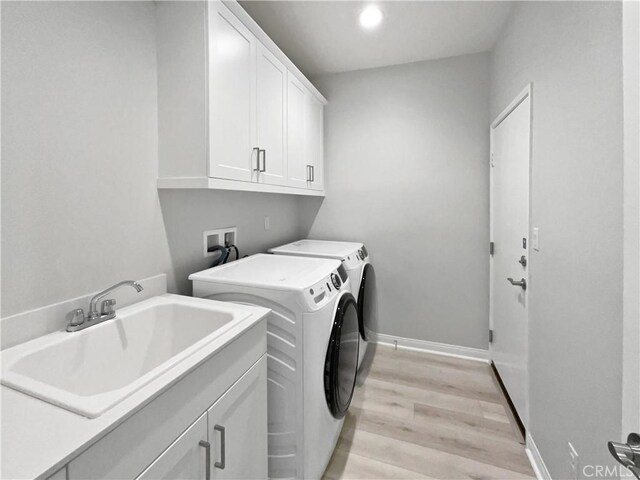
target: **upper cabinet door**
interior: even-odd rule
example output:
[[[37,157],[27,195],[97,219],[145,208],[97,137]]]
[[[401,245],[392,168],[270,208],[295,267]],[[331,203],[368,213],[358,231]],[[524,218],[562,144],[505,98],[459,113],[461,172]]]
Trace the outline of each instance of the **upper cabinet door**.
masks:
[[[305,112],[308,93],[306,89],[290,72],[288,75],[287,102],[287,131],[288,179],[289,186],[301,188],[308,188],[308,182],[310,178],[310,171],[306,157],[305,134],[305,125],[306,117]]]
[[[286,136],[286,103],[287,69],[262,43],[258,42],[257,54],[257,145],[260,149],[258,182],[263,183],[281,185],[287,185]]]
[[[324,190],[324,163],[323,140],[324,136],[323,129],[323,105],[312,95],[308,93],[306,105],[306,150],[307,162],[311,168],[311,176],[309,184],[309,188],[316,190]]]
[[[220,1],[208,1],[209,67],[209,177],[246,181],[254,180],[257,175],[256,127],[255,119],[256,97],[256,57],[257,39]]]

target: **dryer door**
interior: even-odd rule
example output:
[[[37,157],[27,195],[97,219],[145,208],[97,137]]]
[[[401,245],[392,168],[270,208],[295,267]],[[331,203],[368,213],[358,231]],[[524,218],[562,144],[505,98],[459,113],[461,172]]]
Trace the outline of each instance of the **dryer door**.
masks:
[[[355,385],[358,362],[359,334],[359,325],[357,305],[355,298],[349,292],[339,300],[333,324],[325,361],[324,378],[325,395],[329,409],[334,417],[339,419],[345,416],[351,401]]]
[[[358,305],[359,331],[363,340],[367,341],[367,330],[370,330],[369,323],[370,310],[371,306],[366,303],[370,300],[367,295],[370,295],[371,285],[367,290],[367,274],[371,277],[373,276],[373,268],[370,263],[366,263],[363,268],[361,280],[358,294],[357,307]]]

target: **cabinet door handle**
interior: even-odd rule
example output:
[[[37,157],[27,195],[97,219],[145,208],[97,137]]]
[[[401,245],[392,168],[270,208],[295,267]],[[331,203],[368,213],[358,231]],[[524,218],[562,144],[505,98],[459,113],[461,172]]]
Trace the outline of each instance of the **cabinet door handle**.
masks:
[[[311,181],[314,182],[315,182],[315,166],[311,166],[311,170],[312,176]]]
[[[200,446],[205,448],[205,480],[211,480],[211,447],[209,442],[202,440],[199,443]]]
[[[214,467],[224,470],[225,468],[225,463],[226,457],[225,446],[226,440],[225,427],[220,425],[215,425],[213,430],[220,432],[220,461],[214,463]]]
[[[264,149],[260,149],[258,155],[258,166],[259,164],[258,171],[261,172],[265,172],[266,170],[266,150]],[[262,152],[262,168],[260,168],[260,162],[259,160],[260,156],[260,152]]]
[[[311,165],[306,165],[307,171],[307,182],[310,182],[311,180]]]
[[[255,151],[256,155],[256,165],[254,169],[253,167],[253,171],[258,172],[260,172],[260,148],[258,147],[253,147],[252,152],[252,158]]]

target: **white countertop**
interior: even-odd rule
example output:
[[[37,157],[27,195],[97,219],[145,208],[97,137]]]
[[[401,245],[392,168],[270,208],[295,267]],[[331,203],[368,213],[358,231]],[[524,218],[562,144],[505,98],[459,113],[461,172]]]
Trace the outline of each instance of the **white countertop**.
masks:
[[[237,328],[227,331],[207,345],[136,392],[97,418],[89,419],[4,386],[0,386],[1,416],[1,452],[0,479],[45,478],[54,473],[91,445],[111,431],[136,412],[235,339],[260,322],[270,312],[266,308],[237,305],[238,309],[245,309],[253,313],[238,323]]]

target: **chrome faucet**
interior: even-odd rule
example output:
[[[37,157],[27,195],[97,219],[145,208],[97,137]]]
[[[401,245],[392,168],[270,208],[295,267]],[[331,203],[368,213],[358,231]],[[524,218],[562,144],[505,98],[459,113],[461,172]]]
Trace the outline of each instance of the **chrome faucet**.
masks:
[[[103,322],[110,319],[114,318],[116,314],[114,307],[116,303],[115,299],[109,299],[102,301],[100,312],[98,312],[97,307],[98,302],[113,291],[123,286],[129,286],[133,288],[139,293],[143,291],[143,287],[137,282],[133,281],[122,281],[98,293],[90,300],[89,311],[85,317],[83,309],[77,309],[70,312],[71,318],[66,330],[69,332],[75,332]]]

